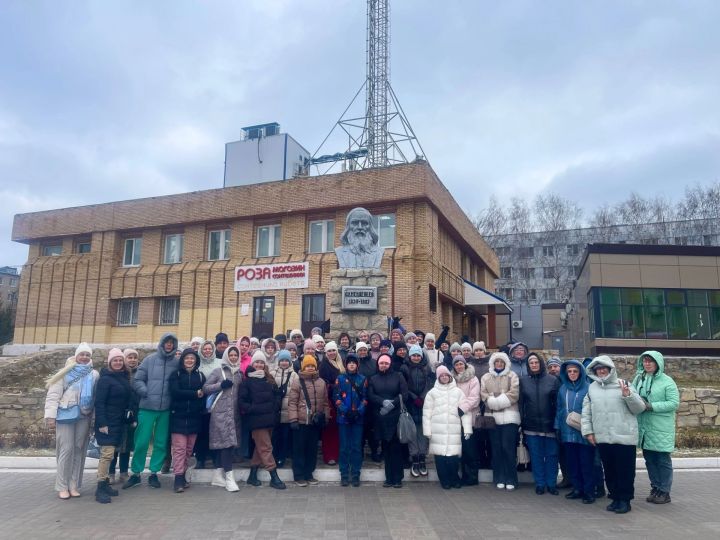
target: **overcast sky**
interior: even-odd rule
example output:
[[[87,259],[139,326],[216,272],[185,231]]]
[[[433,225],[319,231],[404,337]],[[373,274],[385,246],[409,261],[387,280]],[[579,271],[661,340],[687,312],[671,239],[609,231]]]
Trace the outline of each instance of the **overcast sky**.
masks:
[[[315,150],[365,79],[365,0],[67,1],[3,0],[0,6],[0,265],[23,265],[28,248],[10,241],[12,218],[16,213],[220,187],[223,179],[224,142],[239,139],[241,126],[276,121],[311,152]],[[681,195],[686,184],[706,184],[720,178],[720,1],[501,0],[392,0],[392,84],[434,169],[467,211],[475,212],[493,192],[502,199],[550,190],[578,200],[586,208],[624,198],[632,189],[644,194]]]

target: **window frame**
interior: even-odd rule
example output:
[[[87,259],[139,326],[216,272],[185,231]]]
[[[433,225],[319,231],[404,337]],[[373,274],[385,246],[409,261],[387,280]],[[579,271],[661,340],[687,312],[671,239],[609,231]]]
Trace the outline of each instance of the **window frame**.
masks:
[[[63,251],[63,247],[62,243],[57,244],[53,243],[54,244],[43,244],[41,248],[41,252],[42,256],[48,257],[61,256]],[[56,253],[55,251],[51,252],[49,251],[58,248],[60,249]]]
[[[180,232],[170,233],[164,235],[163,244],[163,264],[177,264],[182,262],[184,254],[184,233]],[[177,260],[168,260],[168,244],[170,239],[173,238],[179,239],[179,246]]]
[[[136,237],[125,237],[123,244],[123,254],[122,267],[137,267],[142,265],[142,236]],[[132,242],[131,260],[130,265],[126,262],[128,258],[128,244]],[[137,262],[134,262],[137,256]]]
[[[255,249],[256,258],[275,257],[279,256],[282,240],[282,224],[270,224],[266,225],[257,225],[256,228],[256,251]],[[268,228],[268,254],[261,254],[260,249],[260,233],[263,228]],[[275,246],[276,238],[275,240],[276,235],[279,236],[277,243],[279,245]]]
[[[229,260],[230,256],[231,228],[227,227],[222,229],[214,229],[208,230],[207,240],[208,238],[207,261],[214,261]],[[213,258],[211,253],[212,247],[212,235],[217,233],[221,235],[218,241],[218,258]]]
[[[158,307],[158,326],[170,326],[179,324],[180,316],[180,297],[175,296],[171,297],[165,297],[159,298]],[[166,303],[171,301],[174,302],[173,312],[171,319],[164,319],[163,316],[166,311]]]
[[[395,212],[387,212],[372,216],[373,224],[378,236],[378,248],[395,248],[397,245],[397,218]],[[392,244],[384,244],[382,241],[383,237],[382,233],[381,224],[382,218],[387,218],[392,216],[392,224],[388,227],[392,229],[392,234],[393,240]]]
[[[330,218],[331,219],[324,219],[312,220],[308,222],[308,253],[326,253],[334,251],[335,231],[335,220]],[[313,251],[312,247],[313,245],[313,237],[312,233],[314,224],[321,224],[321,251]],[[332,234],[329,233],[328,228],[328,224],[332,224]]]
[[[137,298],[125,298],[118,300],[115,325],[119,327],[129,327],[138,325],[139,299]],[[121,316],[122,306],[129,303],[131,307],[129,317],[129,322],[121,322]]]

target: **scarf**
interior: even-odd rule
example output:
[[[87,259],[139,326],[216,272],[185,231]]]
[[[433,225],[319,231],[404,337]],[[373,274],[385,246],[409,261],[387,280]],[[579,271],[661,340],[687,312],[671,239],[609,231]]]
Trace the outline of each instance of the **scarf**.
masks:
[[[88,364],[76,364],[69,370],[65,376],[64,381],[67,389],[73,386],[79,387],[79,404],[83,413],[87,414],[92,410],[93,400],[93,380],[92,373],[93,369],[92,362]]]
[[[337,354],[336,355],[335,360],[331,360],[327,354],[325,355],[325,359],[327,359],[330,364],[341,373],[346,373],[346,370],[344,365],[342,361],[342,358],[339,353]]]

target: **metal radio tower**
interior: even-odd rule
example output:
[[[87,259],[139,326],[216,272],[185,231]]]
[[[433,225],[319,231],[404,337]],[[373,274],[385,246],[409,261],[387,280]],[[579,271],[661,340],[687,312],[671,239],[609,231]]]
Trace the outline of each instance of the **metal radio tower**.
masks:
[[[327,165],[322,174],[333,171],[339,162],[343,170],[382,167],[424,158],[424,153],[390,84],[390,17],[389,0],[367,0],[367,28],[366,79],[338,121],[311,158],[310,163],[320,168]],[[318,155],[338,126],[347,137],[346,150],[332,154]],[[347,115],[364,88],[366,95],[364,116]]]

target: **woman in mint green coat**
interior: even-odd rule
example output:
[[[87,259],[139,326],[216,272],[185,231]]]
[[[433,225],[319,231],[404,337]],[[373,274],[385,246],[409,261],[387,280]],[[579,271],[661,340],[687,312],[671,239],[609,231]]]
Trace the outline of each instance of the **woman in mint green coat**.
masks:
[[[675,381],[664,372],[664,359],[662,354],[656,351],[646,351],[639,356],[637,363],[637,373],[632,383],[645,403],[646,410],[638,416],[639,444],[642,448],[652,489],[646,500],[651,503],[660,504],[669,503],[673,474],[671,455],[674,449],[675,438],[676,411],[679,406],[679,393]]]

